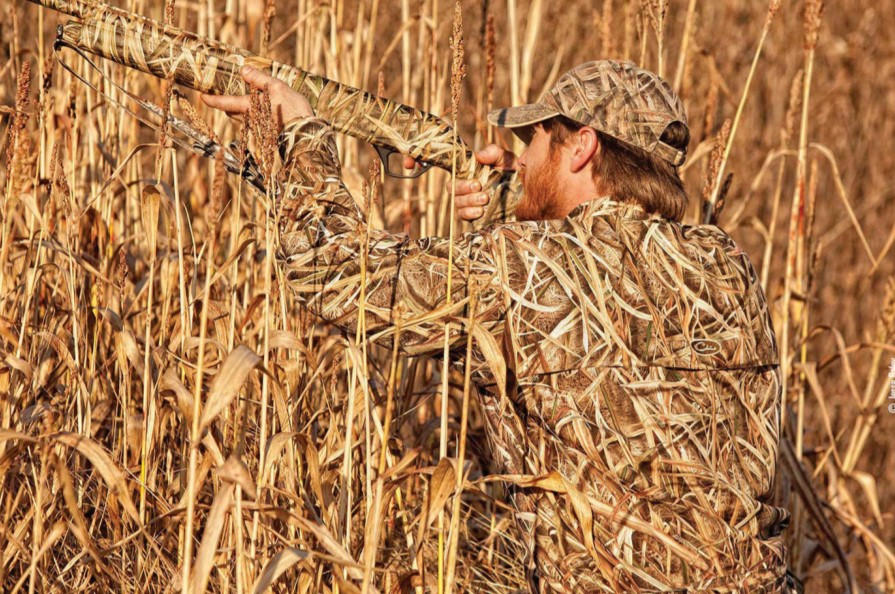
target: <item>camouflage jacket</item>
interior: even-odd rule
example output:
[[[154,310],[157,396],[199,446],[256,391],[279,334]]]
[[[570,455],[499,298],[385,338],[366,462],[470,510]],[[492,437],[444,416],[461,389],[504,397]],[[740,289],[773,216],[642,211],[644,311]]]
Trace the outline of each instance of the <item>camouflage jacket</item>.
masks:
[[[775,476],[781,405],[777,347],[764,295],[747,255],[717,226],[686,226],[646,214],[640,207],[606,198],[583,203],[562,220],[500,223],[453,241],[435,237],[415,240],[366,227],[359,208],[344,186],[332,131],[321,119],[307,118],[289,123],[279,139],[285,166],[278,211],[280,240],[277,258],[286,280],[305,308],[352,332],[357,324],[362,255],[366,249],[365,325],[369,338],[391,344],[397,327],[401,349],[410,354],[438,353],[444,346],[446,321],[472,320],[475,351],[472,363],[495,458],[515,490],[513,498],[531,552],[533,587],[543,592],[781,592],[787,557],[781,534],[789,513],[766,503]],[[447,338],[454,347],[465,346],[466,325],[453,322]],[[447,296],[448,257],[452,259],[452,299]],[[475,312],[469,316],[470,291],[475,291]]]

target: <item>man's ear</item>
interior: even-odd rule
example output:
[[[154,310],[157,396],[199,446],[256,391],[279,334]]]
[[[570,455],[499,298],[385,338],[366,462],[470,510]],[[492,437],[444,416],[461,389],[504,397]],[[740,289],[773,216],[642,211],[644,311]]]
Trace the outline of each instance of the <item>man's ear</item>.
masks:
[[[588,126],[584,126],[576,132],[572,149],[570,167],[573,173],[576,173],[588,165],[595,156],[599,153],[600,147],[599,139],[595,130]]]

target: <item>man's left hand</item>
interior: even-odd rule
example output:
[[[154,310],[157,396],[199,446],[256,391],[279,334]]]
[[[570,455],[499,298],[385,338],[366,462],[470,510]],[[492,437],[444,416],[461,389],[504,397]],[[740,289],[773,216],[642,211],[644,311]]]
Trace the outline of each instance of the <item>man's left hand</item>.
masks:
[[[249,66],[245,66],[239,71],[245,82],[259,88],[266,89],[270,98],[271,108],[278,134],[291,120],[303,117],[313,116],[314,112],[308,100],[285,83],[263,71]],[[202,101],[210,107],[224,111],[230,117],[237,117],[244,116],[250,109],[250,95],[215,95],[201,94]]]

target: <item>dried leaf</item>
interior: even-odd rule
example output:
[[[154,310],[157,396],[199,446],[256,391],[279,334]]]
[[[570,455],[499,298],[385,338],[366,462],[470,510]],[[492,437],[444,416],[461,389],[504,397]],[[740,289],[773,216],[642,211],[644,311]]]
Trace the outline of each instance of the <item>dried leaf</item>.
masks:
[[[25,377],[26,381],[31,382],[33,371],[31,365],[26,361],[14,356],[15,355],[7,354],[3,362],[8,368],[20,371]]]
[[[141,194],[141,217],[143,226],[147,236],[150,256],[154,261],[156,252],[158,232],[159,213],[161,198],[161,193],[157,187],[153,185],[147,185],[143,187]]]
[[[875,478],[871,475],[865,472],[856,471],[852,471],[851,475],[859,484],[863,490],[868,500],[875,519],[881,527],[884,523],[881,515],[881,511],[877,494],[879,492]]]
[[[501,348],[494,336],[483,327],[477,324],[473,324],[472,329],[473,335],[480,352],[488,365],[491,372],[495,378],[506,378],[506,361]],[[506,398],[506,389],[505,382],[497,380],[496,385],[502,398]]]
[[[97,564],[105,573],[110,574],[110,570],[106,567],[91,535],[85,518],[78,504],[78,498],[75,492],[73,481],[68,470],[59,458],[53,454],[53,460],[62,489],[63,496],[70,518],[69,525],[78,540]]]
[[[242,387],[252,370],[263,360],[250,349],[243,345],[238,345],[227,357],[213,381],[208,399],[200,417],[200,430],[204,431],[214,420],[230,403]]]
[[[252,500],[257,500],[257,490],[254,482],[248,469],[242,460],[237,455],[231,455],[217,470],[218,477],[223,480],[240,486],[245,494]]]
[[[443,458],[438,464],[432,476],[429,489],[429,502],[425,526],[427,530],[434,521],[438,514],[450,496],[456,489],[457,485],[455,460],[450,458]]]
[[[287,547],[276,554],[268,561],[253,588],[253,594],[260,594],[267,591],[278,578],[291,567],[300,561],[308,558],[309,554],[305,551],[292,547]]]
[[[139,514],[129,495],[123,471],[113,462],[106,450],[93,440],[78,434],[62,432],[52,436],[53,440],[74,449],[84,456],[91,462],[110,489],[116,494],[125,510],[136,523],[140,524]]]
[[[225,519],[233,500],[234,490],[233,486],[224,486],[217,494],[207,516],[205,528],[199,548],[197,552],[191,580],[191,592],[205,592],[207,587],[211,571],[214,565],[214,559],[225,523]]]
[[[119,367],[122,371],[128,368],[128,361],[136,372],[138,377],[142,378],[144,365],[136,340],[133,334],[130,330],[123,330],[115,334],[115,344],[117,359]]]
[[[172,392],[175,396],[177,407],[186,420],[188,424],[192,423],[194,399],[192,395],[185,387],[180,380],[176,371],[172,368],[168,368],[164,373],[159,384],[159,393]]]
[[[0,443],[7,441],[14,440],[18,440],[23,441],[29,443],[37,443],[38,440],[34,438],[21,433],[10,430],[0,429]]]

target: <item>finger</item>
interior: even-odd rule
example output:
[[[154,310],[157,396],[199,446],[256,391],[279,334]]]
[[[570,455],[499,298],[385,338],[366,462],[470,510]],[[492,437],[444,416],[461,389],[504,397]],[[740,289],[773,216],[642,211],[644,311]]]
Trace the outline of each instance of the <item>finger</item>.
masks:
[[[484,193],[470,193],[472,194],[458,195],[455,198],[455,208],[459,210],[467,207],[482,206],[488,203],[488,196]]]
[[[461,181],[457,181],[455,185],[455,191],[456,195],[461,195],[468,194],[481,190],[481,185],[479,181],[473,180],[463,180]]]
[[[467,207],[469,208],[464,208],[458,211],[460,218],[464,220],[471,221],[475,220],[483,216],[484,212],[483,208],[479,207]]]
[[[224,111],[228,113],[228,115],[246,113],[249,109],[250,103],[250,99],[248,95],[219,95],[221,96],[203,94],[201,97],[203,102],[210,107]]]
[[[246,65],[241,69],[240,73],[245,81],[259,88],[264,88],[278,80],[266,72],[262,70]]]
[[[505,150],[494,144],[491,144],[476,152],[475,156],[480,163],[492,166],[499,169],[516,169],[516,157],[512,152]]]

